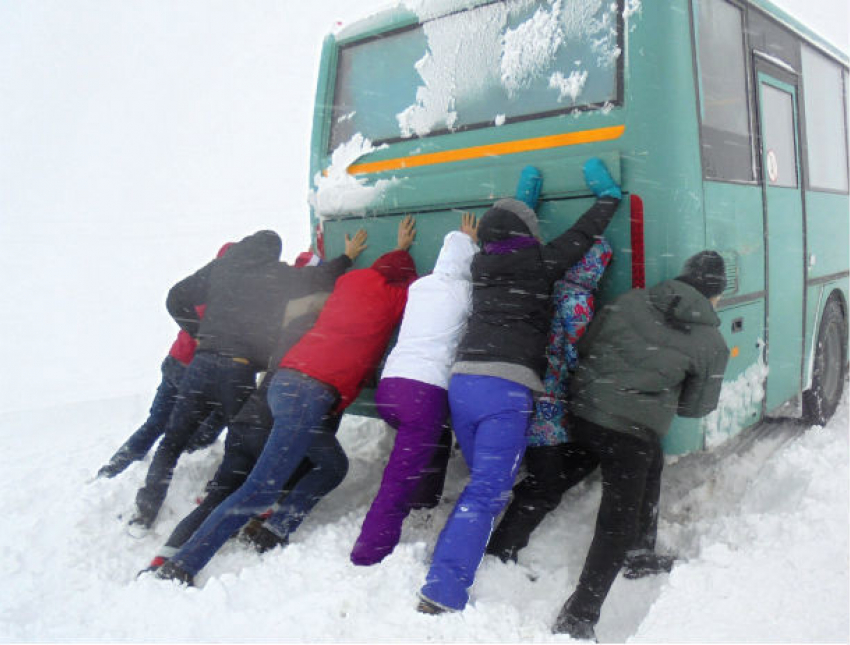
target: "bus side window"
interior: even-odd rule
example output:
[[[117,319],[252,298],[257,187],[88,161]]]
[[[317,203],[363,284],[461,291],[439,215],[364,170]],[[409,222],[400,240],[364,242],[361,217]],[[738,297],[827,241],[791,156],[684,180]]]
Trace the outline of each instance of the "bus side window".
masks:
[[[809,189],[848,192],[848,168],[846,123],[842,89],[846,92],[842,82],[842,68],[804,44],[802,51],[803,81],[809,179]]]
[[[753,181],[753,171],[749,108],[747,90],[743,27],[743,11],[724,0],[700,0],[698,14],[698,46],[699,84],[701,93],[702,153],[706,179]]]

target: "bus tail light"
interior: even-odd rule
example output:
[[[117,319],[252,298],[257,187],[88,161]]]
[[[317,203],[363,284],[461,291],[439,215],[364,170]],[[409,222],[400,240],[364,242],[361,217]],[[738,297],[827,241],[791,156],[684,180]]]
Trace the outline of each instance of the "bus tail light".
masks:
[[[321,223],[316,223],[316,252],[318,256],[324,260],[325,256],[324,238],[323,229]]]
[[[645,275],[645,254],[644,231],[644,207],[642,199],[637,195],[632,194],[630,197],[630,212],[631,262],[632,288],[645,288],[646,284]]]

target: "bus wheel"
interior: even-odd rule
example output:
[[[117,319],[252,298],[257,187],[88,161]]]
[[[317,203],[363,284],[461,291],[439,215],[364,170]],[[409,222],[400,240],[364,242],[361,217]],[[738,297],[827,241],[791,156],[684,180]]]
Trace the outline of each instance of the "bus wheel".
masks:
[[[825,425],[835,412],[843,391],[847,362],[847,330],[844,316],[837,298],[831,297],[827,303],[819,327],[816,346],[811,390],[803,391],[803,418],[807,423]]]

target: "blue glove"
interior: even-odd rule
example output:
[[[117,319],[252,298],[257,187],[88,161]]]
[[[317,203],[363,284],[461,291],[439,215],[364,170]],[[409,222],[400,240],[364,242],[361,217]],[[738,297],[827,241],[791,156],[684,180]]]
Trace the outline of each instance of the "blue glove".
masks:
[[[586,162],[584,166],[584,173],[586,182],[588,186],[598,198],[605,197],[613,197],[617,199],[622,199],[622,193],[618,185],[611,176],[603,161],[597,157],[593,157]]]
[[[542,177],[540,172],[536,167],[529,165],[522,170],[516,191],[516,199],[523,202],[533,210],[536,210],[539,198],[542,181]]]

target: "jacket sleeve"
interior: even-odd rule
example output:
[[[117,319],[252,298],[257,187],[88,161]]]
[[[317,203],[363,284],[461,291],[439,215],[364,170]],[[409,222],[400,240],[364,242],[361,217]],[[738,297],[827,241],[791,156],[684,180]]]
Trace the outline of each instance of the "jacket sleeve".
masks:
[[[328,262],[322,264],[314,269],[329,281],[329,285],[332,287],[337,278],[344,274],[354,263],[346,254],[341,254],[340,256]]]
[[[296,269],[285,265],[285,279],[290,280],[290,295],[294,298],[302,297],[315,292],[331,291],[337,279],[345,273],[348,268],[352,266],[353,262],[347,255],[342,254],[336,258],[317,266],[309,266]],[[306,279],[297,279],[299,275],[310,276]]]
[[[604,197],[597,200],[580,218],[577,222],[566,231],[547,244],[542,248],[543,258],[548,270],[554,279],[560,278],[564,271],[571,267],[583,257],[593,244],[596,238],[602,235],[615,214],[620,200],[610,197]]]
[[[679,397],[677,414],[682,417],[699,418],[706,416],[717,408],[724,375],[729,355],[728,349],[723,342],[722,347],[717,348],[710,357],[707,364],[701,373],[691,374],[686,378]]]
[[[576,349],[579,357],[587,356],[591,346],[598,335],[610,313],[611,309],[611,304],[602,308],[600,312],[596,314],[587,327],[584,333],[579,339],[576,345]]]
[[[207,299],[210,276],[213,264],[218,260],[214,260],[190,276],[180,281],[171,288],[166,299],[166,307],[169,313],[181,328],[193,337],[197,336],[201,317],[196,308],[206,303]]]

